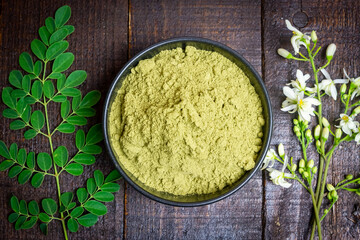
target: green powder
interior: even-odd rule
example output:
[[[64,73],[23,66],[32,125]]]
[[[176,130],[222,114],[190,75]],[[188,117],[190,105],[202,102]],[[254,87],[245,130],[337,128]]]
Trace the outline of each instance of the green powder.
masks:
[[[229,60],[220,54],[211,51],[199,50],[193,47],[186,47],[185,51],[180,48],[162,51],[151,59],[141,61],[125,79],[111,107],[109,129],[113,149],[122,165],[140,181],[147,186],[156,190],[177,195],[205,194],[215,192],[235,182],[247,171],[253,168],[262,144],[262,127],[265,122],[262,111],[261,101],[254,88],[242,70]]]

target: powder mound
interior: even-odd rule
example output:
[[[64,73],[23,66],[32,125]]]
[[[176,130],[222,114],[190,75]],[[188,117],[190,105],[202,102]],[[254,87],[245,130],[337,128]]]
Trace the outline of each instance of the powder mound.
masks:
[[[112,146],[124,168],[145,185],[156,190],[178,195],[204,194],[216,192],[235,182],[248,170],[252,169],[262,144],[262,127],[265,122],[262,112],[261,102],[254,88],[242,70],[229,60],[220,54],[210,51],[198,50],[192,46],[185,49],[164,50],[152,58],[140,62],[125,79],[112,105],[110,115],[110,135]]]

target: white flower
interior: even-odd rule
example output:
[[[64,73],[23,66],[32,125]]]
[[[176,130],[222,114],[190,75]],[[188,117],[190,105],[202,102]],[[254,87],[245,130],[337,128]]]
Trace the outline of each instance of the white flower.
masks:
[[[333,57],[336,50],[336,45],[333,43],[332,43],[327,47],[326,52],[326,56],[328,61],[330,61]]]
[[[299,92],[305,92],[303,91],[313,92],[313,89],[308,87],[306,87],[306,82],[310,77],[309,73],[304,75],[302,71],[298,69],[296,73],[297,80],[293,80],[288,84],[286,85],[291,85],[294,89],[295,90]]]
[[[301,46],[302,45],[306,47],[306,44],[301,40],[304,39],[305,39],[306,42],[309,42],[311,37],[305,34],[304,34],[294,27],[291,24],[289,20],[285,20],[287,28],[291,31],[292,31],[294,35],[291,39],[291,43],[294,49],[295,54],[298,54]]]
[[[267,171],[269,171],[270,180],[271,180],[274,184],[279,185],[285,188],[289,188],[292,184],[286,181],[285,178],[285,177],[289,177],[290,178],[294,177],[293,175],[288,173],[284,173],[285,169],[286,168],[288,159],[286,155],[283,166],[282,171],[279,171],[273,168],[268,168]]]
[[[354,140],[355,140],[357,144],[360,144],[360,133],[359,131],[356,135]]]
[[[359,131],[358,128],[359,124],[356,120],[355,122],[352,117],[345,114],[340,114],[340,118],[337,120],[341,120],[340,123],[339,127],[338,125],[337,127],[341,128],[343,132],[350,136],[351,136],[353,132],[357,132]]]
[[[287,98],[286,99],[282,104],[282,108],[281,109],[282,111],[286,111],[292,113],[298,111],[301,120],[304,121],[308,121],[308,123],[311,119],[311,116],[314,116],[314,109],[311,105],[319,105],[320,103],[316,98],[310,97],[304,98],[304,92],[301,92],[297,93],[292,89],[288,87],[284,87],[283,90],[284,93]]]
[[[352,94],[351,96],[351,100],[353,100],[353,98],[359,96],[360,94],[360,77],[356,78],[357,79],[351,78],[349,77],[345,69],[343,69],[344,73],[344,74],[348,80],[352,82],[356,87],[356,88]]]
[[[337,90],[335,86],[335,84],[343,83],[347,83],[349,81],[345,79],[338,79],[332,80],[329,74],[325,69],[321,69],[321,71],[325,77],[325,79],[321,81],[318,86],[320,90],[323,90],[326,94],[330,96],[335,100],[337,99]]]
[[[266,169],[268,167],[273,167],[276,157],[277,159],[278,157],[275,151],[276,150],[271,149],[268,151],[263,163],[263,167],[260,169],[262,170]]]

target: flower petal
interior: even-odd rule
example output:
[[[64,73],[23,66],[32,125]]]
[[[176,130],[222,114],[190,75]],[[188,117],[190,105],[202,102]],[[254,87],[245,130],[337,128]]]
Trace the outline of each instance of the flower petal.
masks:
[[[329,74],[325,69],[321,69],[321,71],[325,77],[327,79],[331,79],[330,75]]]

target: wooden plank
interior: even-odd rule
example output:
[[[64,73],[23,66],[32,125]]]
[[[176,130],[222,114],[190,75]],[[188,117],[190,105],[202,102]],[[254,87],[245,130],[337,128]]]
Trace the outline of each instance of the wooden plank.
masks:
[[[161,1],[155,2],[131,1],[130,50],[131,56],[150,45],[162,40],[174,37],[187,36],[197,36],[207,38],[221,42],[240,52],[261,72],[261,20],[260,1]],[[262,203],[262,178],[259,171],[254,178],[242,189],[231,197],[214,204],[202,207],[192,208],[177,208],[163,205],[148,199],[137,192],[130,185],[126,189],[127,198],[125,234],[128,239],[199,239],[217,238],[234,239],[259,239],[262,233],[261,229],[262,217],[261,213]]]
[[[75,54],[75,60],[71,70],[80,69],[86,70],[88,74],[87,82],[79,88],[84,92],[96,89],[100,90],[104,97],[110,84],[118,71],[127,60],[128,5],[126,0],[118,1],[108,0],[99,2],[94,0],[86,1],[25,1],[16,0],[12,1],[2,1],[1,8],[1,32],[0,49],[1,73],[0,89],[8,85],[7,79],[9,72],[13,69],[19,69],[18,58],[21,52],[30,50],[30,42],[37,37],[38,28],[44,24],[45,18],[54,14],[56,9],[66,3],[72,7],[72,17],[69,23],[74,25],[76,30],[69,38],[70,45],[69,50]],[[29,200],[35,199],[39,200],[46,197],[52,197],[56,198],[55,183],[54,179],[46,179],[42,187],[38,189],[34,189],[28,184],[21,186],[14,180],[8,178],[6,173],[0,173],[0,185],[2,190],[0,196],[0,204],[2,208],[0,215],[0,237],[7,239],[45,239],[38,228],[27,230],[15,231],[13,225],[7,222],[7,217],[10,211],[9,200],[12,193],[21,198]],[[75,239],[118,239],[123,237],[123,206],[124,196],[122,182],[122,189],[116,196],[116,200],[112,203],[107,204],[109,213],[105,216],[100,218],[99,222],[92,228],[81,228],[78,233],[69,235]],[[62,191],[71,191],[79,187],[85,186],[86,179],[92,175],[93,170],[100,169],[106,174],[114,168],[107,154],[103,153],[97,157],[97,163],[93,166],[85,168],[85,174],[80,177],[75,177],[65,174],[61,177]],[[48,151],[48,142],[39,136],[35,141],[26,141],[22,138],[21,131],[9,131],[10,120],[0,117],[0,139],[9,144],[16,141],[20,146],[36,151]],[[55,134],[55,146],[66,145],[74,154],[74,135],[67,135]],[[63,239],[61,223],[52,223],[49,230],[49,236],[54,239]],[[89,126],[101,121],[103,99],[97,106],[97,117],[89,119]],[[55,108],[50,114],[51,120],[57,122],[59,118],[59,109]],[[4,105],[0,103],[0,112],[4,109]]]

